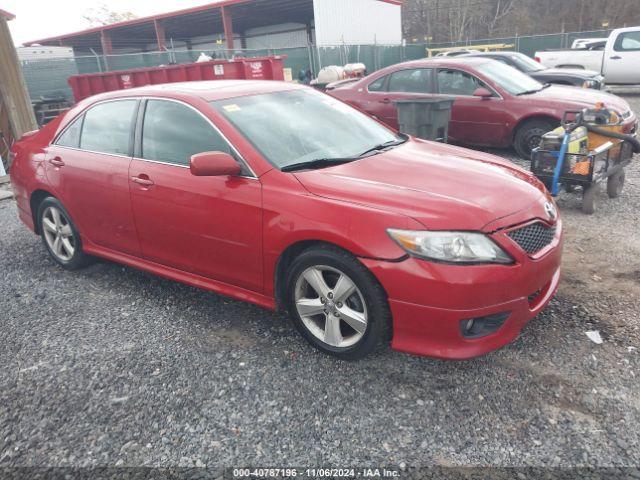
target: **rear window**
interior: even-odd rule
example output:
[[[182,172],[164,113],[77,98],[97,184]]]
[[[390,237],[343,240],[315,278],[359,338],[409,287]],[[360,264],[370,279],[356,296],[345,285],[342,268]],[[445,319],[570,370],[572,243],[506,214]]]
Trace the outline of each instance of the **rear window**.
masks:
[[[368,89],[371,92],[375,92],[384,91],[385,80],[388,77],[384,76],[380,78],[369,84]]]
[[[138,100],[119,100],[96,105],[85,114],[81,137],[80,148],[89,151],[109,154],[124,155],[129,155],[132,132],[134,112],[138,104]]]
[[[80,136],[82,128],[82,122],[85,115],[81,115],[81,116],[73,121],[60,136],[55,144],[63,147],[78,148],[80,143]]]

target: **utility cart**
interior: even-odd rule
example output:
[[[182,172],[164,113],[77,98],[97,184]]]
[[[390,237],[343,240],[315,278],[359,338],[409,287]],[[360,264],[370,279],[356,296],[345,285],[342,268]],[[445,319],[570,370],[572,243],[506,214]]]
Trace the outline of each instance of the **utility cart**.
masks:
[[[532,154],[531,170],[536,177],[543,181],[553,196],[557,196],[562,187],[570,193],[580,188],[582,192],[582,211],[587,214],[594,214],[596,207],[597,195],[602,182],[607,181],[607,193],[610,198],[617,198],[623,191],[625,179],[625,167],[630,164],[634,153],[640,152],[640,144],[635,136],[622,134],[619,129],[620,123],[615,115],[611,116],[606,110],[594,121],[594,113],[602,110],[587,110],[566,112],[562,122],[562,126],[544,136],[540,147],[534,150]]]

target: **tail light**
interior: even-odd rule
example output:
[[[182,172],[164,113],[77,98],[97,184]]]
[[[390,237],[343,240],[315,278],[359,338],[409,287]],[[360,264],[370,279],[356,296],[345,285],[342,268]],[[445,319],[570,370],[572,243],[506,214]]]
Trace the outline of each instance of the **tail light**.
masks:
[[[539,63],[541,63],[541,61],[540,57],[536,57],[538,56],[534,57],[534,60]]]

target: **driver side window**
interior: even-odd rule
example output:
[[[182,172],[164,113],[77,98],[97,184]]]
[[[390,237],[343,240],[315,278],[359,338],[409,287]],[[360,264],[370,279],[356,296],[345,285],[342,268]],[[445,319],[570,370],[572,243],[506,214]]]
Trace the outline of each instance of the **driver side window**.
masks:
[[[188,166],[192,155],[205,152],[216,151],[231,153],[230,147],[221,135],[198,113],[185,105],[173,101],[157,100],[149,100],[145,111],[142,138],[142,158],[155,161],[182,166]]]
[[[615,51],[640,51],[640,31],[633,31],[620,34],[614,46]]]
[[[437,74],[438,82],[438,93],[457,96],[472,96],[475,91],[479,88],[488,88],[484,83],[475,77],[463,71],[448,69],[440,69]]]

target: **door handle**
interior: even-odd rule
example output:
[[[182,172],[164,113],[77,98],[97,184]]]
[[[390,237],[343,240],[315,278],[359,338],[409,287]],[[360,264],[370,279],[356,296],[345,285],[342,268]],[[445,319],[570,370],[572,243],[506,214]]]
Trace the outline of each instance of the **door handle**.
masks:
[[[619,60],[623,58],[619,56],[612,56],[614,57],[610,57],[610,59],[615,60]]]
[[[58,156],[55,157],[50,159],[49,158],[49,163],[57,167],[63,167],[65,164],[63,160]]]
[[[385,98],[380,101],[380,103],[386,104],[390,104],[391,102],[392,101],[388,98]]]
[[[149,187],[154,185],[155,183],[151,180],[147,178],[137,177],[131,177],[132,181],[142,186]]]

